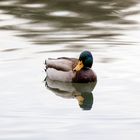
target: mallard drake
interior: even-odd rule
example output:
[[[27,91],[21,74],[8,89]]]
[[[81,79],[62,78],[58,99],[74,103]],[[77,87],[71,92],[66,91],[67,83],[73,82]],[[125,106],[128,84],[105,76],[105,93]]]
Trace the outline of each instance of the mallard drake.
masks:
[[[80,54],[79,59],[73,58],[62,57],[55,59],[50,58],[46,60],[45,59],[45,63],[46,69],[45,70],[49,79],[57,81],[67,82],[82,83],[94,82],[97,81],[97,77],[95,73],[91,68],[93,63],[93,57],[90,51],[84,51]]]

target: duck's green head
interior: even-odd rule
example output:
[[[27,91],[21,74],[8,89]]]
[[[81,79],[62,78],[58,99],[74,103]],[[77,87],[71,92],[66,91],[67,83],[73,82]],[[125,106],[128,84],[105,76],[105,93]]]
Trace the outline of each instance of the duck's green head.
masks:
[[[79,57],[79,61],[77,65],[74,69],[74,71],[79,71],[83,68],[91,68],[93,63],[93,57],[91,53],[92,52],[87,51],[83,51],[80,55]]]

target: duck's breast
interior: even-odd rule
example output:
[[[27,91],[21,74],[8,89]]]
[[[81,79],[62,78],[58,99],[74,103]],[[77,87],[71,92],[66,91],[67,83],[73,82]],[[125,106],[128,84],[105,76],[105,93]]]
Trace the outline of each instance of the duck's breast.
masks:
[[[97,77],[95,73],[95,72],[90,69],[85,70],[84,68],[82,71],[81,69],[78,73],[77,71],[75,78],[74,76],[73,82],[82,83],[86,83],[93,82],[97,81]]]

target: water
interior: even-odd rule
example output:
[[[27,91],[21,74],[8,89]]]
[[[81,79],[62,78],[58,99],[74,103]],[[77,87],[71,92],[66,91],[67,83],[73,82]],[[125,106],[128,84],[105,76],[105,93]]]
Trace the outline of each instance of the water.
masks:
[[[113,139],[118,140],[128,139],[129,140],[134,139],[136,140],[140,138],[140,97],[139,93],[140,91],[139,84],[140,66],[139,62],[140,58],[140,43],[139,39],[140,31],[140,4],[139,0],[91,0],[87,1],[83,0],[45,0],[35,1],[29,0],[1,0],[0,3],[0,87],[0,140],[45,140],[66,139],[70,140],[99,139],[97,140],[105,139],[109,140]],[[44,60],[49,57],[57,57],[61,56],[74,57],[78,57],[81,51],[86,49],[89,50],[94,54],[94,63],[93,68],[98,77],[98,81],[92,93],[93,97],[93,104],[90,110],[83,111],[78,104],[77,99],[70,94],[62,94],[51,90],[45,87],[44,79],[46,75],[44,71]]]

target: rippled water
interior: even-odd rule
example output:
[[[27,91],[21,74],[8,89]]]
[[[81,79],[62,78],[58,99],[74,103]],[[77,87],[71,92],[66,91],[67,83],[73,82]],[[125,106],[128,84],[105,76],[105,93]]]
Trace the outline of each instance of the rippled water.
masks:
[[[140,93],[139,87],[140,81],[139,74],[140,76],[140,43],[139,39],[140,33],[140,0],[74,0],[1,0],[0,3],[0,89],[0,140],[39,140],[37,139],[45,140],[66,139],[70,140],[87,139],[105,139],[110,140],[114,139],[119,140],[130,139],[140,139]],[[49,57],[57,57],[61,56],[74,57],[78,57],[80,52],[86,49],[89,50],[94,54],[94,63],[93,67],[98,77],[98,81],[92,93],[92,106],[91,110],[83,111],[78,104],[77,100],[73,94],[66,93],[62,94],[56,91],[51,90],[45,86],[44,79],[46,75],[44,71],[44,60]],[[64,88],[69,90],[71,85],[66,85]],[[59,86],[63,83],[54,83]]]

